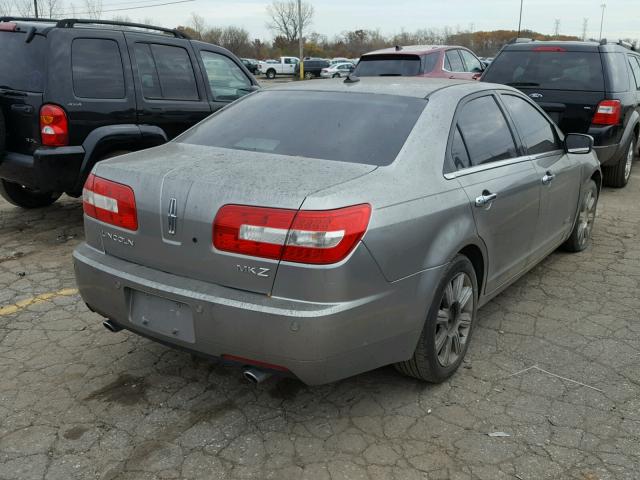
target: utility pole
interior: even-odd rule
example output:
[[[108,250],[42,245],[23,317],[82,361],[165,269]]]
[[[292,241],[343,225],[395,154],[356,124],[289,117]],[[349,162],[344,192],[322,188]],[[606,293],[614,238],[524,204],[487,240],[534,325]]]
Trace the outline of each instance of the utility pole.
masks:
[[[298,6],[298,20],[299,30],[298,34],[299,38],[299,52],[300,66],[299,70],[300,74],[300,79],[304,78],[303,52],[303,29],[302,4],[302,0],[298,0],[297,4]]]
[[[556,39],[558,39],[560,32],[560,19],[555,19],[554,22],[554,35]]]
[[[521,0],[520,3],[520,11],[519,18],[518,33],[517,37],[520,37],[521,27],[522,17],[523,5],[523,1],[525,0]]]
[[[606,6],[606,4],[602,2],[601,7],[602,11],[601,18],[600,33],[599,38],[600,42],[602,40],[603,28],[604,17]]]
[[[582,40],[585,41],[587,40],[588,22],[588,18],[584,18],[583,21],[583,29]]]
[[[38,5],[37,0],[34,0],[34,4],[35,18],[39,18]]]

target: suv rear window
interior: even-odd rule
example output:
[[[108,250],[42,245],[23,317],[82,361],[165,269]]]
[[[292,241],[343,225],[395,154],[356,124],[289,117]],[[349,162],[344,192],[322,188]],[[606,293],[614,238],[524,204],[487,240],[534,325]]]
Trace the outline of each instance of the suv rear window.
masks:
[[[512,50],[502,52],[492,63],[483,77],[483,81],[498,83],[519,87],[538,87],[542,89],[557,90],[604,91],[604,84],[602,62],[598,52],[544,51],[534,51]]]
[[[361,58],[355,70],[355,75],[362,77],[379,76],[416,76],[425,73],[431,72],[437,63],[438,54],[433,53],[421,57],[417,55],[386,54],[376,55],[366,55]]]
[[[0,87],[24,91],[41,93],[44,89],[46,66],[46,54],[47,48],[46,39],[40,35],[36,35],[30,43],[25,43],[26,34],[17,32],[0,32],[0,74]]]
[[[247,97],[206,120],[179,137],[177,141],[184,143],[295,156],[374,165],[387,165],[393,162],[413,128],[427,101],[419,98],[385,95],[300,91],[263,91]]]

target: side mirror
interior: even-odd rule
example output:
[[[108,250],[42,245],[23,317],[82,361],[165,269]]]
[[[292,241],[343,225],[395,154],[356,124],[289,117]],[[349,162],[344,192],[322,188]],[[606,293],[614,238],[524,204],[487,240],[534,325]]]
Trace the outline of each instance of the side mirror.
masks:
[[[592,152],[594,141],[593,136],[582,134],[571,133],[566,135],[564,143],[566,153],[577,154],[587,154]]]

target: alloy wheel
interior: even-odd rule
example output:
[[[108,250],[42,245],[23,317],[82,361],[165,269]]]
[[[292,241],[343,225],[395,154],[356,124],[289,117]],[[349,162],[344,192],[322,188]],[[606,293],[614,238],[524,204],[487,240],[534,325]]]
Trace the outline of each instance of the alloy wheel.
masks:
[[[635,146],[633,141],[632,141],[629,147],[629,148],[626,159],[625,166],[624,177],[626,182],[629,178],[631,173],[633,162],[634,152],[634,148]]]
[[[460,272],[451,279],[444,290],[437,316],[435,338],[435,349],[439,364],[446,368],[456,363],[463,354],[465,347],[470,335],[474,309],[474,295],[473,284],[470,277],[465,272]]]
[[[586,195],[581,208],[578,219],[578,239],[580,246],[584,246],[590,238],[596,214],[597,199],[592,190],[589,190]]]

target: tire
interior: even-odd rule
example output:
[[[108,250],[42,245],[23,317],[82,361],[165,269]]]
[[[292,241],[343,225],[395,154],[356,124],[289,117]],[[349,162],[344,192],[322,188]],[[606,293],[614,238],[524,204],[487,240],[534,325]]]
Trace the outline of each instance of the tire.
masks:
[[[602,168],[603,174],[603,180],[605,185],[610,187],[619,188],[625,187],[629,180],[635,155],[636,139],[632,137],[632,138],[624,150],[625,153],[621,156],[616,165],[609,166],[605,166]]]
[[[567,251],[572,252],[580,252],[586,249],[591,242],[591,236],[596,213],[599,194],[596,183],[591,179],[586,185],[583,191],[577,216],[573,230],[568,240],[563,244],[562,248]]]
[[[447,268],[436,290],[433,303],[430,308],[421,334],[412,359],[395,364],[396,369],[405,375],[429,382],[440,383],[451,377],[459,367],[463,360],[468,348],[477,317],[478,285],[475,271],[469,259],[463,255],[457,255]],[[437,338],[441,345],[436,345]]]
[[[311,72],[305,72],[304,74],[304,78],[308,80],[310,80],[314,78],[316,76]]]
[[[0,111],[0,156],[2,156],[5,150],[6,140],[6,133],[4,116],[1,110]]]
[[[60,197],[62,193],[52,192],[46,192],[34,191],[19,184],[2,179],[0,182],[0,195],[11,204],[27,209],[41,208],[51,205]]]
[[[268,70],[267,69],[266,76],[269,79],[275,79],[276,75],[276,71],[272,69]]]
[[[334,73],[336,74],[333,74],[332,78],[339,78],[342,76],[338,73]]]

